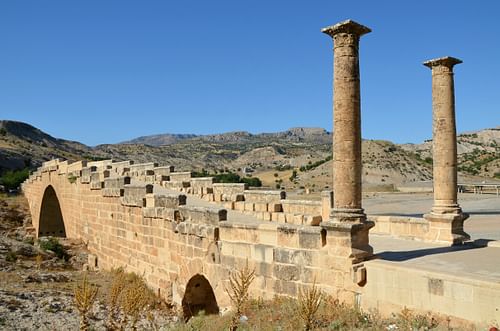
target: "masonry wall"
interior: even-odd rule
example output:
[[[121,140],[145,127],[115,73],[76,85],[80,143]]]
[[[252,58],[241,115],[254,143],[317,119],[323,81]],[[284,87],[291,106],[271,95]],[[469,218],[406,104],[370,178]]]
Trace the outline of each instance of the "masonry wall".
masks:
[[[256,270],[256,278],[250,290],[255,297],[271,298],[275,295],[297,296],[301,287],[310,286],[315,282],[326,291],[346,301],[353,301],[358,287],[352,280],[350,260],[335,258],[336,250],[326,242],[326,234],[317,226],[290,223],[264,222],[260,220],[239,223],[226,221],[226,210],[222,208],[184,206],[186,199],[183,193],[168,197],[151,193],[152,189],[147,184],[135,185],[126,183],[125,177],[109,177],[109,172],[115,172],[111,164],[104,164],[99,168],[92,164],[80,164],[71,168],[64,163],[61,168],[55,162],[46,164],[23,185],[23,190],[28,199],[33,218],[33,225],[37,229],[43,195],[49,185],[53,187],[59,200],[68,238],[79,238],[86,242],[91,253],[96,255],[98,268],[109,269],[119,267],[144,275],[149,285],[165,298],[181,303],[189,280],[199,274],[205,276],[211,285],[220,306],[230,305],[226,292],[230,272],[247,265]],[[257,195],[245,203],[252,206],[251,214],[255,214],[255,206],[266,206],[273,203]],[[232,187],[229,193],[220,193],[220,197],[233,198],[237,196],[239,187]],[[291,215],[300,213],[297,205],[283,203]],[[146,176],[141,166],[136,166],[137,176]],[[280,203],[283,197],[279,194],[271,199]],[[219,185],[218,193],[224,188]]]
[[[363,309],[377,308],[383,313],[390,313],[406,307],[426,311],[430,310],[474,321],[486,321],[498,319],[498,299],[500,295],[498,284],[400,267],[388,262],[374,260],[355,265],[349,257],[353,248],[337,233],[316,225],[305,224],[303,220],[312,215],[327,215],[331,202],[331,193],[327,194],[321,204],[307,204],[285,200],[281,192],[256,193],[244,191],[241,201],[241,187],[231,186],[229,191],[224,191],[224,185],[216,185],[221,201],[213,207],[197,207],[186,205],[186,192],[195,187],[196,191],[188,192],[209,200],[214,200],[212,181],[200,178],[194,186],[178,187],[178,194],[161,195],[153,193],[153,184],[166,187],[172,168],[161,167],[159,176],[150,169],[154,164],[135,167],[136,177],[142,180],[141,184],[131,183],[127,164],[99,163],[72,163],[49,161],[23,184],[23,191],[28,200],[34,225],[38,234],[40,213],[44,194],[50,185],[54,190],[61,208],[67,237],[79,238],[86,242],[91,253],[96,256],[98,268],[109,269],[119,267],[145,276],[147,283],[163,297],[181,305],[194,296],[188,284],[206,280],[213,291],[219,307],[230,305],[226,291],[230,273],[248,264],[257,274],[250,291],[253,297],[271,298],[275,295],[297,296],[301,288],[314,284],[343,301],[360,304]],[[425,236],[431,231],[427,222],[417,219],[407,220],[379,217],[374,230],[378,233],[414,238]],[[227,221],[227,211],[222,205],[254,217],[245,222]],[[264,214],[271,214],[271,220],[265,221],[257,216]],[[273,215],[283,215],[284,219],[273,219]],[[186,184],[187,174],[182,174],[182,182]],[[294,222],[296,216],[301,217],[301,222]]]

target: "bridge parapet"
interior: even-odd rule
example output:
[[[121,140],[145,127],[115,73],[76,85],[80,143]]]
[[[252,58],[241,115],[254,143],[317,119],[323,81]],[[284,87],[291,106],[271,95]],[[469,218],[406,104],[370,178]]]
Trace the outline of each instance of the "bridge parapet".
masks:
[[[146,171],[148,170],[152,170],[156,167],[158,167],[158,163],[152,162],[147,162],[149,163],[133,164],[132,164],[128,167],[129,169],[128,173],[125,173],[125,175],[138,178],[138,179],[142,178],[144,180],[146,175]]]
[[[110,164],[111,166],[111,173],[114,175],[120,176],[124,176],[124,174],[127,170],[127,173],[130,169],[130,166],[134,164],[134,161],[122,161],[120,162],[114,162]]]
[[[149,184],[128,184],[124,186],[124,193],[121,199],[121,204],[126,206],[141,207],[145,206],[145,200],[146,194],[153,193],[153,185]]]
[[[191,192],[189,193],[196,195],[200,197],[204,197],[208,194],[213,194],[213,188],[214,178],[212,177],[198,177],[196,178],[191,178],[190,181]]]
[[[131,178],[127,176],[122,176],[118,177],[110,178],[105,178],[104,181],[104,185],[103,189],[102,194],[105,197],[120,197],[124,195],[124,192],[125,186],[130,184],[131,182]]]
[[[90,188],[93,190],[100,190],[105,187],[104,186],[104,180],[110,176],[110,171],[108,170],[104,170],[101,172],[92,172],[90,175]]]

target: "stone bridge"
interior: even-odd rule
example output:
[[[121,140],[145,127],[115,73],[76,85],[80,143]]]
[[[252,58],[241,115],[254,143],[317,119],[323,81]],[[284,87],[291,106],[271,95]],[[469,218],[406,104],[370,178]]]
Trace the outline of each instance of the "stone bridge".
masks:
[[[82,239],[91,251],[90,267],[107,269],[121,267],[144,276],[148,284],[162,296],[182,306],[187,317],[201,310],[215,314],[221,306],[229,306],[226,290],[231,272],[248,264],[257,274],[251,288],[251,296],[267,299],[277,295],[297,296],[300,289],[316,283],[321,289],[343,301],[354,303],[365,309],[376,308],[386,313],[406,307],[443,313],[474,321],[487,321],[500,318],[500,286],[497,278],[476,279],[458,276],[452,273],[424,269],[422,265],[398,264],[393,262],[445,252],[448,246],[465,242],[470,238],[463,230],[463,222],[467,217],[457,203],[456,158],[456,138],[452,68],[459,60],[448,57],[425,62],[432,70],[433,83],[434,149],[434,207],[422,218],[381,217],[368,219],[361,205],[361,141],[358,49],[360,36],[369,32],[368,28],[352,21],[346,21],[322,30],[334,39],[334,123],[333,192],[323,192],[321,202],[288,200],[285,192],[248,190],[243,184],[215,184],[212,178],[191,178],[190,172],[176,172],[173,166],[160,166],[154,163],[138,164],[128,161],[69,162],[58,160],[47,161],[24,182],[22,189],[28,200],[37,236],[57,236]],[[372,233],[385,235],[384,242],[393,236],[429,243],[425,248],[399,260],[387,261],[376,259],[369,241],[370,228]]]
[[[326,291],[351,302],[357,292],[356,288],[365,282],[365,269],[349,256],[354,248],[346,245],[337,245],[338,238],[319,226],[324,214],[328,217],[330,211],[331,195],[326,194],[323,202],[286,200],[285,191],[264,191],[246,190],[245,184],[217,184],[210,178],[191,178],[190,172],[174,172],[174,167],[158,167],[155,163],[140,164],[107,161],[70,163],[66,161],[53,160],[46,163],[23,184],[23,191],[28,199],[37,236],[57,236],[83,239],[94,256],[91,267],[108,269],[123,266],[127,270],[144,275],[149,285],[157,290],[159,294],[184,306],[188,310],[195,311],[201,309],[213,312],[219,304],[228,305],[225,290],[230,272],[247,264],[256,270],[253,295],[271,299],[275,294],[296,296],[301,286],[309,286],[315,281]]]

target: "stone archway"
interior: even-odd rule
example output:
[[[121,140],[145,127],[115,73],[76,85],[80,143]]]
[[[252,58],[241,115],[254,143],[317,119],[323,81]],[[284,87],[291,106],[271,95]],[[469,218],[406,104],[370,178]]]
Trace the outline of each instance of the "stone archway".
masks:
[[[39,222],[38,231],[38,236],[45,236],[66,237],[66,232],[63,218],[61,210],[60,204],[55,191],[53,187],[50,185],[45,189],[41,205]]]
[[[197,274],[191,278],[187,284],[184,296],[182,300],[183,313],[186,321],[190,319],[192,316],[196,316],[199,312],[204,311],[205,314],[219,314],[219,309],[212,286],[204,276],[200,274]]]

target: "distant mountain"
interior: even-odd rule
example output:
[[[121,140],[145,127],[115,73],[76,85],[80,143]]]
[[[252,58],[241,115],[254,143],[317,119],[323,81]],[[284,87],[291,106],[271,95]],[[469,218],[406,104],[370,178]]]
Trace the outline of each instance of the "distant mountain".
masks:
[[[182,135],[168,134],[140,137],[124,143],[116,144],[105,144],[92,147],[76,142],[55,138],[28,124],[14,121],[0,121],[0,170],[28,167],[35,168],[44,161],[54,158],[73,160],[97,160],[101,159],[130,160],[137,162],[155,162],[173,165],[180,171],[188,171],[205,169],[213,173],[228,170],[244,175],[244,171],[260,178],[269,186],[280,185],[287,188],[300,187],[322,189],[331,185],[332,169],[331,163],[332,147],[332,133],[320,128],[293,128],[282,132],[253,134],[241,131],[207,135]],[[397,145],[387,141],[364,140],[362,149],[363,155],[363,183],[370,185],[385,185],[424,181],[432,179],[432,160],[431,143]],[[475,175],[492,178],[500,174],[500,128],[494,128],[458,135],[460,175],[467,176]],[[293,170],[297,172],[294,177]]]
[[[153,135],[143,136],[127,141],[120,143],[123,144],[142,144],[146,145],[155,146],[170,145],[178,142],[182,140],[189,139],[197,137],[197,135],[193,134],[159,134]]]
[[[216,143],[238,143],[253,142],[261,140],[278,139],[283,139],[292,142],[309,142],[326,143],[331,142],[331,134],[322,128],[292,128],[286,131],[274,133],[266,133],[254,134],[244,131],[237,131],[218,134],[203,135],[187,134],[159,134],[139,137],[128,141],[123,142],[120,144],[143,144],[153,146],[159,146],[170,145],[188,140],[194,141]]]

